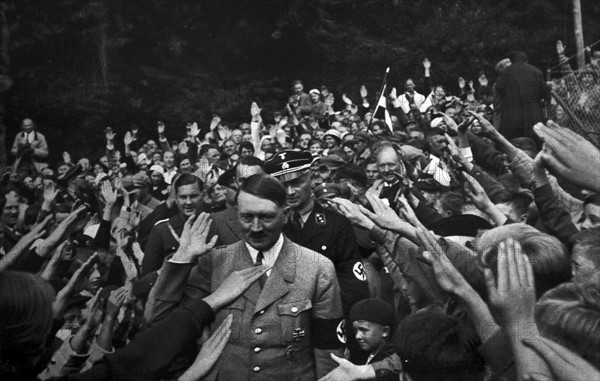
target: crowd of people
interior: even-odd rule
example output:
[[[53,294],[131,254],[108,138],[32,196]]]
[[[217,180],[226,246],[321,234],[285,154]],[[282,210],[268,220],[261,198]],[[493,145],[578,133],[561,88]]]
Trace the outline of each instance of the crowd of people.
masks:
[[[343,93],[336,111],[334,95],[324,86],[306,92],[302,81],[295,81],[284,110],[263,111],[257,103],[250,104],[247,122],[231,129],[216,114],[206,129],[190,121],[182,132],[158,122],[153,129],[133,125],[121,137],[109,127],[105,128],[106,148],[101,157],[74,158],[64,151],[61,163],[48,163],[49,147],[32,119],[24,119],[11,151],[15,161],[2,178],[0,242],[0,380],[251,380],[600,380],[600,150],[580,135],[544,117],[544,108],[550,101],[550,88],[521,51],[499,62],[494,85],[480,72],[476,84],[459,77],[457,96],[431,81],[429,60],[423,60],[424,80],[406,79],[402,94],[395,89],[373,96],[362,86],[358,103]],[[590,62],[592,76],[600,73],[596,55]]]

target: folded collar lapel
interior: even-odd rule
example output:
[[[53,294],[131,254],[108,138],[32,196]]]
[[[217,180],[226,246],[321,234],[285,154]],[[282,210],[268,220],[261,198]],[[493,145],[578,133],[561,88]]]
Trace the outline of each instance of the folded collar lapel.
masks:
[[[287,238],[284,238],[284,243],[272,269],[270,275],[265,283],[255,308],[255,313],[259,312],[287,294],[290,290],[294,282],[296,269],[297,253],[289,247],[291,244]]]

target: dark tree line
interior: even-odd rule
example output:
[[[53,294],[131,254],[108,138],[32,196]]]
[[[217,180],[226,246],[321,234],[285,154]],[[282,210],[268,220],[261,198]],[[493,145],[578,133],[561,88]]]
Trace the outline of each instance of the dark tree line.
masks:
[[[53,158],[59,158],[63,147],[75,155],[94,155],[102,145],[102,129],[108,125],[120,132],[134,123],[150,131],[158,118],[174,129],[191,120],[207,126],[213,112],[221,113],[225,122],[235,124],[246,120],[250,102],[257,99],[267,111],[283,107],[292,80],[302,78],[309,88],[326,84],[340,100],[342,91],[358,99],[358,88],[363,83],[374,93],[378,89],[385,66],[392,67],[388,82],[399,88],[407,77],[421,78],[423,57],[432,60],[432,79],[456,92],[456,77],[463,76],[475,80],[481,69],[494,80],[493,65],[510,50],[523,49],[529,54],[531,62],[542,69],[556,63],[554,42],[561,38],[572,49],[573,39],[570,1],[562,0],[322,0],[318,1],[232,0],[210,1],[158,0],[137,1],[101,0],[53,0],[49,1],[17,0],[2,2],[1,35],[6,44],[1,47],[0,68],[1,82],[1,101],[8,145],[18,129],[20,119],[30,114],[48,138]],[[585,36],[588,43],[600,38],[600,4],[592,0],[582,0]]]

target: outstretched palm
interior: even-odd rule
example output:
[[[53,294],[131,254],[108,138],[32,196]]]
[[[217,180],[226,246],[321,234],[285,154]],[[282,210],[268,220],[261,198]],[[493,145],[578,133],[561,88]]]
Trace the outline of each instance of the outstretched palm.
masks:
[[[175,260],[185,262],[192,262],[196,259],[208,253],[216,244],[217,236],[215,235],[211,240],[207,242],[211,222],[209,214],[205,213],[201,213],[196,219],[196,215],[192,215],[186,222],[180,239],[180,246],[173,258]]]

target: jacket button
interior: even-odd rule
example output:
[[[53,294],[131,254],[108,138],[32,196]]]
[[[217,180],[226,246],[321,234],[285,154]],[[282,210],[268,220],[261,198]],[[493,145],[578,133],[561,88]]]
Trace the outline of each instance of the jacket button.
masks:
[[[294,306],[294,307],[291,308],[291,312],[294,313],[298,312],[298,308]]]
[[[260,313],[258,314],[262,315],[266,312],[263,310],[262,310],[258,312]]]
[[[260,328],[256,328],[255,330],[255,334],[260,335],[262,333],[262,329]]]
[[[259,372],[261,369],[260,367],[256,366],[253,368],[254,373],[255,372]]]
[[[261,348],[259,347],[255,347],[254,350],[255,353],[259,353],[261,350]]]

